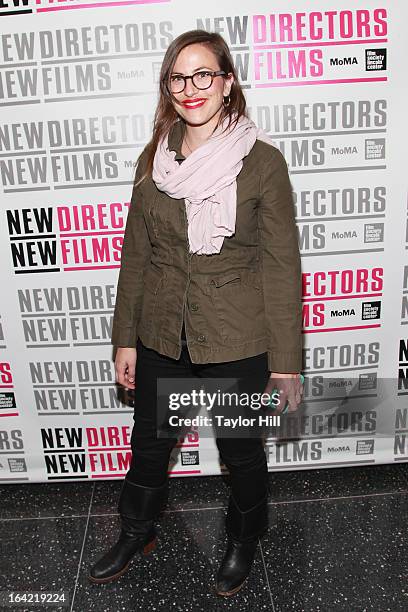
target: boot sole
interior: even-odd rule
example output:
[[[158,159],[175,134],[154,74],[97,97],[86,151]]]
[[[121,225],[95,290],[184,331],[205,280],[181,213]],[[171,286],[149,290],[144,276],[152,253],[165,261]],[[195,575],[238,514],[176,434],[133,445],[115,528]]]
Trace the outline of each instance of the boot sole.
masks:
[[[216,594],[223,597],[228,597],[233,595],[237,593],[244,585],[247,580],[248,577],[246,577],[241,584],[236,587],[230,591],[219,591],[216,587],[215,590]]]
[[[132,558],[120,571],[113,575],[103,578],[96,578],[91,575],[88,575],[88,578],[91,583],[97,584],[101,584],[108,583],[114,581],[127,572],[129,568]],[[149,554],[156,547],[157,543],[157,538],[155,538],[146,545],[145,545],[141,552],[145,555]]]

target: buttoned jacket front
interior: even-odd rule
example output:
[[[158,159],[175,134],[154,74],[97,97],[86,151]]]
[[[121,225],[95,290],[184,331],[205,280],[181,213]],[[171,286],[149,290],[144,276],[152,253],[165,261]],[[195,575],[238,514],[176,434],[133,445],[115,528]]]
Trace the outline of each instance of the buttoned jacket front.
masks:
[[[193,363],[203,363],[231,361],[267,352],[269,370],[276,372],[298,372],[302,370],[301,268],[292,194],[286,161],[278,148],[257,139],[237,177],[236,233],[225,238],[220,252],[212,255],[189,254],[185,200],[177,200],[158,190],[150,176],[133,189],[123,244],[112,331],[112,345],[135,348],[137,337],[147,346],[169,357],[179,359],[181,352],[181,332],[184,319],[188,350]],[[184,123],[177,120],[169,134],[169,149],[176,152],[176,159],[185,159],[181,152]],[[135,177],[135,182],[141,177],[146,161],[146,148],[140,158]]]

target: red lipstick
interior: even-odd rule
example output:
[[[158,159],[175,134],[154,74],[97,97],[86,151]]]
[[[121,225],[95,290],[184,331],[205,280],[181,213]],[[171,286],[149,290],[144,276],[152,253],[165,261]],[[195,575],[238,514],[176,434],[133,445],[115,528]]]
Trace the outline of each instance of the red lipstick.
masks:
[[[192,109],[198,108],[202,106],[205,103],[206,99],[200,98],[194,98],[196,99],[187,100],[183,101],[182,104],[185,108]]]

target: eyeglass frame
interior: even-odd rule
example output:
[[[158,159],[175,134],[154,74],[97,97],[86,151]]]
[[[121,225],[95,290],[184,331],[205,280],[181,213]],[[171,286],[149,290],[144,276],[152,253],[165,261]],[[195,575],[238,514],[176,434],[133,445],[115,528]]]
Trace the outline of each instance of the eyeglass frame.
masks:
[[[170,90],[169,83],[170,78],[165,81],[166,88],[171,95],[173,95],[184,92],[187,83],[187,79],[191,79],[193,85],[199,90],[204,90],[208,89],[212,86],[214,78],[218,76],[226,75],[225,71],[221,70],[216,71],[204,70],[200,70],[190,75],[176,75],[184,79],[184,86],[181,91],[173,92]],[[193,78],[196,74],[199,74],[203,72],[211,73],[211,82],[209,86],[204,88],[197,87],[194,83]]]

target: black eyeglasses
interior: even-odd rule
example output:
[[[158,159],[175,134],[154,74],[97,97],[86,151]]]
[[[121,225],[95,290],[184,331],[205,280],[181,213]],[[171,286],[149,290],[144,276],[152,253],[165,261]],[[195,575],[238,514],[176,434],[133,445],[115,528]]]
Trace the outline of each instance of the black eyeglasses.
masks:
[[[227,74],[223,71],[219,70],[217,71],[199,71],[190,76],[186,76],[175,74],[170,76],[167,85],[169,92],[173,94],[182,92],[185,88],[187,79],[191,79],[193,84],[197,89],[204,90],[210,88],[213,82],[214,77]]]

